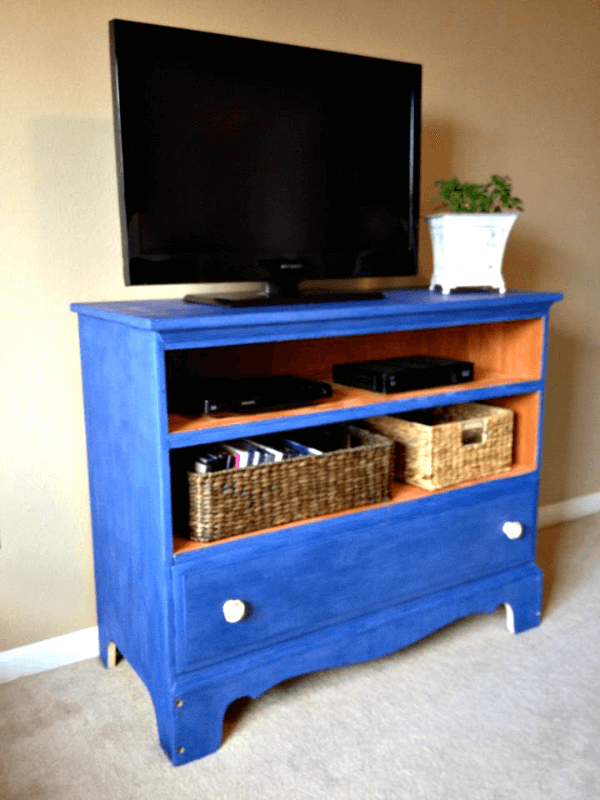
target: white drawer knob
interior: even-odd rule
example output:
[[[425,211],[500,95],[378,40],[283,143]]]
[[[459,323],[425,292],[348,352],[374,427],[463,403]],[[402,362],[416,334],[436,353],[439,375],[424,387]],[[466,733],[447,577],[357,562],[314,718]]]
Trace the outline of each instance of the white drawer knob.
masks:
[[[523,536],[524,530],[522,523],[515,521],[509,521],[505,522],[502,529],[504,534],[511,540],[517,540]]]
[[[236,623],[242,620],[246,613],[246,607],[243,601],[235,599],[231,599],[226,601],[223,605],[223,612],[225,619],[228,623]]]

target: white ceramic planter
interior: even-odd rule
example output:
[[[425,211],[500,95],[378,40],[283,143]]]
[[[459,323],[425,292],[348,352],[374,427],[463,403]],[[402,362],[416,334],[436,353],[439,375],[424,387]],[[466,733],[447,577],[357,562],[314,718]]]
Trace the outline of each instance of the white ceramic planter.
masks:
[[[501,273],[503,255],[510,230],[518,217],[518,213],[443,213],[427,217],[433,248],[434,270],[430,285],[430,291],[439,286],[443,294],[447,294],[454,288],[491,287],[504,294],[506,287]]]

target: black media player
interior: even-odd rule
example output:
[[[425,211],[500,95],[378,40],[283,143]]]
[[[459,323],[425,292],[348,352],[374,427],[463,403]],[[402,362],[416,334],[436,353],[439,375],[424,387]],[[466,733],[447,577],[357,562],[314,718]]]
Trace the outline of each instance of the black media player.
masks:
[[[332,392],[331,386],[327,383],[289,375],[270,375],[264,376],[233,378],[195,378],[182,382],[170,398],[170,411],[192,416],[209,413],[227,412],[232,413],[256,412],[308,405],[317,401],[331,396]]]
[[[334,365],[332,373],[334,382],[381,393],[396,393],[473,381],[473,362],[419,355],[414,356]]]

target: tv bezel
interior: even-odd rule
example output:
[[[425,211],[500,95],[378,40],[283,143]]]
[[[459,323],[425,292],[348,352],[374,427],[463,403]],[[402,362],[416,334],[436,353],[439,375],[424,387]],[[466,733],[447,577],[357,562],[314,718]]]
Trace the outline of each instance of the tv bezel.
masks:
[[[255,265],[248,265],[247,274],[234,279],[230,275],[211,278],[176,263],[179,256],[145,255],[144,279],[138,279],[132,271],[126,200],[126,173],[123,148],[123,133],[121,125],[119,72],[115,26],[127,25],[197,35],[201,37],[215,37],[232,42],[236,40],[261,44],[275,44],[303,54],[316,53],[336,54],[396,65],[403,67],[410,86],[407,94],[410,103],[408,141],[408,240],[410,270],[405,269],[392,276],[375,274],[368,277],[370,281],[389,282],[399,277],[410,277],[418,275],[419,205],[420,190],[421,118],[422,67],[418,64],[302,46],[176,27],[114,19],[109,22],[109,34],[115,144],[116,148],[119,207],[125,286],[189,284],[206,285],[227,284],[234,296],[238,294],[240,284],[265,283],[267,288],[261,293],[268,304],[277,302],[277,297],[283,293],[290,296],[299,295],[298,286],[307,276],[312,285],[326,286],[334,282],[337,288],[341,283],[350,289],[349,298],[357,294],[375,298],[379,293],[361,293],[362,277],[357,275],[325,276],[314,279],[300,271],[296,280],[279,282],[279,270],[289,264],[276,265],[271,281],[267,283]],[[187,295],[186,299],[195,301],[196,295]],[[323,294],[314,288],[308,293]],[[204,302],[207,297],[203,294],[198,296]],[[245,299],[236,305],[246,305]],[[283,278],[290,274],[281,272]]]

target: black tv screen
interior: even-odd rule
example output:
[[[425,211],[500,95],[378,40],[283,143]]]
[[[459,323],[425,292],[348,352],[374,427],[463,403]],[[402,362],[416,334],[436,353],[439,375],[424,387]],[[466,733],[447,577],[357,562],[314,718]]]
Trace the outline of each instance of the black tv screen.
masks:
[[[421,66],[402,62],[113,19],[110,28],[118,166],[126,285],[219,282],[276,281],[283,270],[298,271],[297,280],[403,276],[417,273],[421,86]]]

